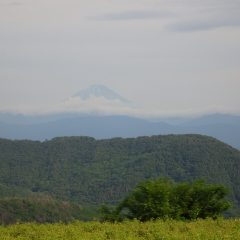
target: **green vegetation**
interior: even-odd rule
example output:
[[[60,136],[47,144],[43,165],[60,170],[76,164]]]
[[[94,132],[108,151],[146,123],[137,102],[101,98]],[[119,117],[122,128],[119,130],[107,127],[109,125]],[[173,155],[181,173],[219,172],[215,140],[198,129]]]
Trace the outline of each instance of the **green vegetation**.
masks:
[[[19,224],[6,227],[0,227],[0,239],[9,240],[31,240],[54,240],[58,239],[71,240],[104,240],[108,239],[115,240],[214,240],[218,239],[225,240],[223,239],[240,240],[240,220],[225,220],[219,219],[214,221],[208,219],[206,220],[199,220],[191,222],[173,221],[173,220],[149,222],[142,223],[137,221],[118,223],[80,222],[75,222],[66,225],[64,224]]]
[[[65,222],[69,222],[75,219],[81,219],[82,214],[82,210],[79,206],[65,202],[61,202],[45,196],[37,196],[30,198],[10,198],[0,199],[0,224],[6,225],[11,224],[18,222],[33,222],[44,223]]]
[[[59,201],[67,201],[84,207],[82,219],[90,219],[85,216],[94,215],[92,209],[104,203],[112,205],[119,204],[136,186],[140,181],[166,176],[177,182],[184,181],[188,182],[202,177],[208,182],[221,184],[230,189],[230,197],[233,201],[235,208],[230,214],[237,216],[240,204],[240,152],[233,148],[213,138],[197,135],[170,135],[164,136],[143,137],[126,139],[119,138],[103,140],[97,140],[87,137],[64,137],[42,142],[25,140],[21,141],[13,141],[0,139],[0,198],[27,198],[32,195],[42,194],[51,196]],[[84,208],[87,204],[88,209]]]
[[[102,207],[103,220],[108,221],[120,221],[127,218],[130,219],[137,219],[141,221],[146,221],[160,219],[165,219],[190,220],[211,218],[215,219],[220,216],[221,213],[225,211],[230,207],[230,203],[225,198],[227,194],[227,189],[220,185],[211,184],[207,184],[203,181],[197,181],[190,183],[174,183],[168,179],[164,178],[153,181],[153,180],[144,182],[138,185],[129,196],[124,199],[116,208],[112,210],[106,207]]]

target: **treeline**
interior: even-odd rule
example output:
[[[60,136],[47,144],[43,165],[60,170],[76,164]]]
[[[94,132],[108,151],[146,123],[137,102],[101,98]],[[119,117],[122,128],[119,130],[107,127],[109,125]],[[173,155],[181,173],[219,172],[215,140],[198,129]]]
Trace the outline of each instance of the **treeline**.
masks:
[[[122,201],[118,205],[114,207],[103,206],[97,211],[91,208],[90,212],[86,207],[71,203],[54,199],[48,195],[40,194],[36,194],[32,195],[27,198],[6,198],[0,199],[0,225],[5,225],[28,222],[45,223],[55,223],[59,222],[68,223],[77,220],[94,220],[109,221],[113,222],[122,221],[126,219],[136,219],[142,221],[146,221],[159,219],[194,220],[201,218],[211,218],[215,219],[232,206],[226,198],[228,191],[223,185],[208,184],[201,180],[198,180],[191,183],[184,182],[180,183],[176,183],[166,177],[154,180],[150,180],[141,183]],[[90,215],[92,210],[92,216]],[[99,217],[97,213],[100,213]]]
[[[8,198],[0,199],[0,224],[4,225],[25,222],[49,223],[62,222],[66,223],[78,219],[80,220],[83,214],[81,213],[83,212],[81,207],[75,204],[71,204],[67,202],[57,201],[50,197],[37,196],[39,197],[25,198]]]
[[[230,196],[236,207],[233,213],[236,215],[240,205],[240,152],[233,148],[213,138],[197,135],[171,135],[167,136],[142,137],[125,139],[119,138],[103,140],[98,140],[88,137],[64,137],[42,142],[34,141],[13,141],[0,139],[0,197],[14,197],[23,198],[30,194],[46,193],[61,201],[67,201],[83,205],[87,204],[98,205],[103,203],[112,204],[117,204],[126,197],[137,184],[143,180],[166,176],[178,182],[183,181],[191,181],[198,178],[204,178],[208,182],[222,184],[230,189]]]

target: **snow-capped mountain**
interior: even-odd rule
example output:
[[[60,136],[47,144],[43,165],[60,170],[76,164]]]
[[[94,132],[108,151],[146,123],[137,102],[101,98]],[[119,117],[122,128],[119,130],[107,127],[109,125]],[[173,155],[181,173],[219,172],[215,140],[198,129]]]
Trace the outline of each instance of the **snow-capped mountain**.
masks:
[[[87,100],[93,97],[100,98],[105,98],[106,100],[113,101],[118,101],[124,103],[129,103],[129,101],[121,96],[117,93],[114,91],[103,85],[93,85],[89,87],[80,91],[71,97],[78,97],[82,100]]]
[[[67,99],[60,107],[62,111],[66,111],[88,113],[94,113],[106,115],[112,114],[123,115],[127,115],[131,113],[134,109],[133,104],[128,100],[109,88],[103,85],[93,85],[89,87],[80,91]]]

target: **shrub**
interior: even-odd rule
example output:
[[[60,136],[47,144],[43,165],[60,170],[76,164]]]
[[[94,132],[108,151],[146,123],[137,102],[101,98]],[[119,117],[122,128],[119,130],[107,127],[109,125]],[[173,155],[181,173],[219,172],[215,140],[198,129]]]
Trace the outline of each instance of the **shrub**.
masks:
[[[125,218],[132,219],[137,219],[141,221],[153,220],[159,218],[163,219],[167,218],[187,220],[191,220],[201,218],[211,218],[215,219],[231,206],[230,204],[225,198],[228,192],[226,188],[222,185],[210,184],[205,183],[204,181],[198,180],[191,183],[177,183],[165,178],[161,178],[154,181],[152,180],[141,183],[114,209],[110,209],[105,206],[104,211],[103,220],[110,221],[118,221]]]

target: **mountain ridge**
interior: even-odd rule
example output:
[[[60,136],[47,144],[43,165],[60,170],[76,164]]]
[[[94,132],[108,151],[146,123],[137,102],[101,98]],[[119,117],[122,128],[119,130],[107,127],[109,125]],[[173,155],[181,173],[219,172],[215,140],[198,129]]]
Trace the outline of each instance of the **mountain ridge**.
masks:
[[[0,114],[0,137],[12,139],[23,139],[42,140],[49,139],[60,136],[79,136],[84,135],[94,137],[98,139],[116,137],[128,137],[147,136],[161,134],[186,134],[191,133],[207,135],[214,137],[236,148],[240,149],[240,116],[222,115],[211,115],[193,119],[187,119],[181,120],[173,119],[175,123],[169,119],[162,118],[157,121],[153,121],[135,117],[115,115],[99,116],[87,114],[89,115],[70,113],[62,113],[62,114],[39,116],[25,116]]]
[[[191,134],[186,135],[175,135],[129,138],[117,138],[101,140],[96,140],[91,137],[58,137],[44,142],[25,140],[13,140],[0,139],[0,186],[4,195],[4,189],[19,189],[39,193],[47,193],[58,199],[80,203],[96,204],[107,203],[114,204],[118,202],[141,181],[148,179],[153,179],[162,176],[167,176],[177,181],[190,181],[197,178],[204,178],[210,182],[223,184],[231,189],[231,197],[236,206],[235,213],[237,213],[240,206],[240,152],[233,148],[211,137]]]

